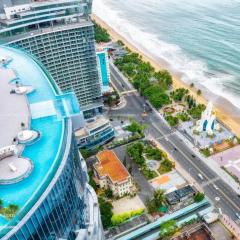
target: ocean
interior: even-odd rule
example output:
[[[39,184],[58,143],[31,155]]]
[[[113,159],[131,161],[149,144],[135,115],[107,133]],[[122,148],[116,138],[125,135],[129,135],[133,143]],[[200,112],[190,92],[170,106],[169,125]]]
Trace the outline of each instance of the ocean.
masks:
[[[180,76],[183,81],[189,83],[194,83],[196,87],[205,89],[215,101],[219,98],[224,98],[240,109],[240,0],[123,0],[93,0],[93,12],[124,37],[147,54],[158,61],[172,72]]]

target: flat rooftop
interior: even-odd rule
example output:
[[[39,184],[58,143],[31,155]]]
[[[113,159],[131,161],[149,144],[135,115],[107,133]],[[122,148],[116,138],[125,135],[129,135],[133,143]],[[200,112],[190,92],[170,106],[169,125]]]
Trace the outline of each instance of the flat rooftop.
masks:
[[[130,176],[127,170],[121,162],[113,151],[109,150],[105,150],[103,151],[102,151],[97,154],[97,158],[99,162],[95,165],[95,168],[99,175],[102,176],[108,176],[114,184],[115,183],[120,183],[123,181],[128,180],[126,179]]]
[[[86,125],[82,128],[78,130],[75,132],[75,136],[78,138],[87,137],[90,133],[91,131],[96,129],[99,128],[104,127],[105,124],[109,124],[109,120],[103,116],[98,116],[93,119],[86,121]]]
[[[17,152],[8,157],[0,159],[0,199],[3,200],[3,207],[7,207],[10,204],[15,204],[19,206],[19,211],[13,219],[9,219],[0,214],[0,238],[6,234],[11,228],[6,227],[9,225],[13,226],[23,218],[31,209],[48,186],[49,181],[51,181],[61,163],[62,157],[59,150],[63,150],[66,145],[67,133],[65,129],[67,123],[65,109],[67,104],[60,104],[63,98],[59,99],[57,88],[54,84],[45,74],[42,68],[27,54],[19,50],[6,47],[0,47],[0,56],[7,57],[12,60],[7,64],[0,66],[0,149],[11,145],[17,147]],[[16,138],[23,127],[40,133],[40,137],[34,142],[30,144],[17,144]],[[32,171],[21,179],[19,182],[8,184],[1,182],[1,178],[8,178],[25,170],[29,167],[28,162],[33,167]],[[12,92],[18,85],[25,86],[35,90],[24,94],[18,94]]]

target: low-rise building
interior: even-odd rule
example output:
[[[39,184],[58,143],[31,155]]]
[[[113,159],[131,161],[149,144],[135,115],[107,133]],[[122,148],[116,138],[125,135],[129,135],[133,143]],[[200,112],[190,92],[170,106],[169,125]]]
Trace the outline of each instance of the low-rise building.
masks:
[[[167,202],[171,205],[177,204],[177,203],[185,200],[190,197],[191,197],[195,194],[195,190],[189,185],[188,185],[184,187],[169,193],[165,195]]]
[[[114,196],[118,196],[121,197],[132,192],[134,188],[133,184],[132,179],[129,173],[122,163],[118,158],[114,152],[110,150],[106,150],[99,152],[97,155],[97,163],[95,163],[94,168],[94,172],[95,176],[97,179],[97,181],[101,188],[108,189],[108,188],[112,190]]]
[[[86,120],[85,126],[75,131],[75,137],[77,140],[78,146],[82,149],[93,149],[99,146],[104,144],[109,141],[113,139],[115,135],[112,127],[109,120],[103,116],[101,115],[100,115],[96,117],[88,120]]]

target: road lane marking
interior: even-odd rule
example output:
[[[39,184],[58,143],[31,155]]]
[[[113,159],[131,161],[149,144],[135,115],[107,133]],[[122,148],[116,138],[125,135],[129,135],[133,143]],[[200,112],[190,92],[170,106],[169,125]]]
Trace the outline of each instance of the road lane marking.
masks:
[[[170,140],[168,141],[185,157],[187,161],[193,165],[202,175],[204,175],[207,180],[211,180],[195,163],[191,161],[187,155]],[[236,209],[240,210],[239,206],[236,205],[220,188],[218,191],[233,205]],[[153,126],[162,134],[163,134],[162,132],[155,123],[152,123]]]

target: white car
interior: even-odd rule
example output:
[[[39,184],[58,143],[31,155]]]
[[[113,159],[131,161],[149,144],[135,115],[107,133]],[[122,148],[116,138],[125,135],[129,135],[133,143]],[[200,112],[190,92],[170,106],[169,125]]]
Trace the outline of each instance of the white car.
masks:
[[[198,173],[198,177],[202,180],[203,180],[203,178],[202,174]]]
[[[240,214],[239,213],[235,213],[236,217],[240,220]]]
[[[216,190],[219,190],[218,185],[217,187],[214,183],[213,186]]]

